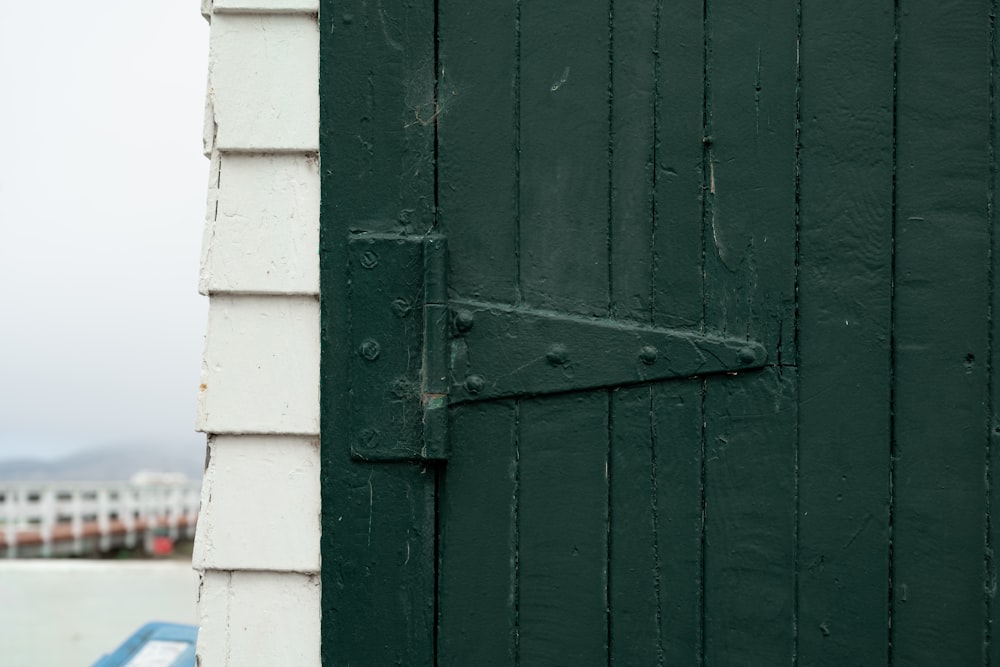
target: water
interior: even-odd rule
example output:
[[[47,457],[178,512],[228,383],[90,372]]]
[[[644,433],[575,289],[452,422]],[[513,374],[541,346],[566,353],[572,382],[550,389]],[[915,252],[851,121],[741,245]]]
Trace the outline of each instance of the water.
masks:
[[[185,561],[0,560],[0,664],[4,667],[88,667],[104,653],[109,653],[145,622],[156,621],[196,624],[197,575]]]

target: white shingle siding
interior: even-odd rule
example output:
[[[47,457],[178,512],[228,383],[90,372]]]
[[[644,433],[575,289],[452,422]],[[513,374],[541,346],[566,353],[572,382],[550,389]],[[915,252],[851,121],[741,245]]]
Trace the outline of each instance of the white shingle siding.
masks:
[[[216,14],[232,12],[251,13],[257,12],[280,13],[284,12],[295,13],[317,13],[319,1],[315,0],[214,0],[214,10]]]
[[[289,296],[244,296],[228,294],[211,296],[205,350],[202,368],[197,426],[200,431],[219,434],[276,434],[317,435],[319,431],[319,374],[320,340],[319,303],[315,297]]]
[[[215,129],[214,148],[224,152],[241,151],[316,151],[318,147],[319,108],[318,95],[318,61],[319,39],[317,20],[314,15],[230,14],[213,14],[210,35],[209,94]]]
[[[318,256],[319,178],[318,161],[315,156],[296,154],[224,154],[214,167],[218,170],[214,198],[210,200],[211,214],[206,223],[207,240],[200,285],[202,293],[243,292],[278,294],[318,294]]]
[[[198,643],[199,667],[312,667],[320,665],[320,618],[319,613],[320,587],[318,574],[308,574],[232,571],[208,571],[203,575],[199,596],[200,629]]]
[[[210,467],[203,482],[204,497],[210,498],[199,518],[199,529],[204,537],[196,544],[194,559],[203,569],[222,570],[256,570],[263,566],[274,571],[319,572],[320,499],[319,482],[319,445],[317,439],[281,436],[217,436],[211,438]]]
[[[199,598],[199,663],[202,667],[272,665],[311,667],[320,663],[320,612],[319,365],[320,343],[319,302],[318,36],[316,0],[202,0],[202,10],[211,22],[210,53],[204,144],[211,163],[199,290],[211,297],[197,415],[197,428],[209,434],[210,455],[202,490],[202,503],[193,561],[202,576]]]

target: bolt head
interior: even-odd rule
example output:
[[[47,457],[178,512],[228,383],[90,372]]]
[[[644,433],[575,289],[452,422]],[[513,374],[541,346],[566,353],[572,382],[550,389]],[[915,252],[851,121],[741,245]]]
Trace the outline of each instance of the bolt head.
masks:
[[[564,345],[560,343],[551,345],[546,354],[546,358],[549,363],[554,366],[561,366],[566,364],[569,360],[568,348]]]
[[[378,255],[373,251],[369,250],[362,253],[360,260],[361,266],[366,269],[374,269],[379,263]]]
[[[641,347],[639,354],[639,357],[642,363],[650,366],[656,362],[658,355],[658,351],[656,347],[649,345]]]
[[[461,333],[466,333],[472,329],[474,322],[474,315],[469,311],[462,310],[457,312],[454,320],[456,329]]]
[[[375,340],[369,338],[362,342],[358,349],[359,355],[369,361],[375,361],[380,355],[380,344]]]
[[[465,387],[468,392],[472,394],[479,394],[485,386],[485,379],[478,375],[472,375],[465,379]]]

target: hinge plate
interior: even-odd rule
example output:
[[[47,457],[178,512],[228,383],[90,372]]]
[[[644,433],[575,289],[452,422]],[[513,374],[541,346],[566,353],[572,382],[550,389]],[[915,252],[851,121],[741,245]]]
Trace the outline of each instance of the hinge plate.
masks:
[[[447,300],[445,238],[435,235],[420,237],[379,234],[354,235],[348,240],[349,374],[351,456],[361,461],[431,461],[447,459],[449,406],[465,402],[523,397],[620,386],[713,373],[733,373],[765,366],[766,350],[756,342],[653,327],[647,325],[466,300]]]
[[[755,342],[652,327],[630,322],[572,316],[566,314],[468,301],[452,301],[456,337],[453,345],[451,403],[530,396],[635,384],[672,378],[681,378],[716,373],[737,372],[763,367],[767,356],[764,347]]]
[[[377,461],[444,460],[447,443],[447,374],[446,361],[448,325],[446,298],[444,242],[441,236],[413,237],[374,234],[351,237],[348,242],[349,370],[350,432],[352,456],[358,460]]]

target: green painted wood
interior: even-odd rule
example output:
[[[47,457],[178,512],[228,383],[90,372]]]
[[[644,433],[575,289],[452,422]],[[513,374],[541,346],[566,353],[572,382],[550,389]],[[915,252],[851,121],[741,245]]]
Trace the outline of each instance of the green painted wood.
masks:
[[[984,569],[986,406],[988,331],[984,317],[989,297],[988,140],[989,94],[989,2],[919,2],[902,4],[898,18],[894,342],[894,413],[892,655],[896,664],[917,664],[933,654],[936,664],[978,664],[982,659],[985,608]]]
[[[611,422],[612,435],[609,474],[611,502],[610,514],[611,528],[608,559],[610,665],[654,665],[661,659],[664,651],[660,625],[662,602],[660,592],[661,565],[656,529],[658,505],[654,497],[657,487],[652,434],[653,419],[651,389],[645,387],[612,391]]]
[[[488,0],[438,0],[440,77],[439,89],[438,164],[440,216],[442,228],[446,230],[450,251],[450,284],[452,289],[468,298],[514,303],[518,297],[518,116],[518,64],[517,1],[499,3]]]
[[[653,176],[655,144],[654,127],[655,120],[657,6],[653,0],[620,0],[611,4],[611,56],[610,163],[611,211],[609,232],[611,313],[617,317],[645,321],[651,319],[653,258],[652,245],[654,217]]]
[[[733,377],[724,382],[707,381],[705,451],[705,664],[779,665],[792,663],[795,652],[795,490],[796,376],[793,368],[766,370],[755,376]]]
[[[523,401],[520,406],[518,451],[520,459],[519,482],[518,605],[520,665],[606,665],[608,661],[607,576],[608,533],[608,392],[589,392]]]
[[[609,175],[608,171],[609,81],[609,22],[607,1],[589,0],[568,4],[559,0],[535,0],[520,6],[520,191],[520,265],[521,287],[525,302],[536,307],[587,315],[607,315],[609,307]]]
[[[989,318],[989,357],[987,370],[988,386],[988,408],[986,466],[986,584],[987,624],[984,635],[985,664],[1000,665],[1000,642],[998,638],[998,607],[996,597],[998,570],[998,559],[994,551],[1000,543],[1000,520],[992,514],[1000,501],[997,466],[1000,462],[1000,410],[998,406],[1000,395],[1000,342],[995,317],[1000,311],[1000,292],[996,288],[997,277],[1000,273],[1000,237],[997,233],[997,196],[1000,191],[1000,171],[997,160],[998,94],[1000,87],[1000,36],[995,19],[990,22],[990,104],[988,153],[990,174],[987,193],[989,206],[987,219],[990,243],[990,278],[989,283],[991,314]],[[992,4],[991,16],[996,16],[999,8],[995,0]]]
[[[707,24],[705,214],[706,327],[760,339],[775,364],[794,363],[796,197],[795,178],[796,68],[797,6],[782,2],[748,3],[717,0],[709,4]],[[795,651],[796,370],[779,368],[740,377],[708,380],[705,402],[705,659],[708,664],[791,664]]]
[[[798,661],[812,665],[883,664],[888,663],[890,399],[891,394],[892,162],[894,13],[892,4],[857,1],[849,5],[812,3],[803,6],[801,68],[801,171],[799,303],[799,593]]]
[[[454,441],[463,445],[455,449],[449,460],[440,493],[439,665],[472,665],[517,664],[517,530],[518,492],[515,406],[512,400],[463,406],[454,411],[450,429]]]
[[[704,3],[659,3],[660,18],[657,44],[658,62],[656,69],[655,208],[655,225],[651,242],[654,253],[652,268],[652,283],[655,305],[653,314],[655,323],[662,326],[702,330],[704,317],[703,227],[702,223],[704,160],[703,133],[705,80]]]
[[[519,234],[521,291],[526,305],[577,314],[607,316],[609,309],[609,14],[608,3],[593,0],[568,5],[558,0],[544,0],[520,4],[520,217]],[[607,610],[609,395],[606,390],[521,401],[519,426],[520,486],[518,565],[519,571],[519,628],[521,664],[606,664],[608,659],[608,614]]]
[[[848,4],[707,2],[442,2],[368,4],[324,0],[322,11],[323,604],[325,664],[972,664],[997,657],[991,627],[996,523],[990,517],[996,386],[989,305],[996,307],[993,230],[996,37],[988,3]],[[447,273],[452,304],[482,303],[496,321],[469,362],[517,376],[532,365],[566,375],[553,396],[453,404],[450,408],[450,460],[439,468],[350,462],[347,369],[358,357],[349,340],[347,236],[362,232],[445,235],[452,250]],[[610,327],[641,325],[762,342],[770,365],[762,372],[647,382],[605,390],[573,391],[594,367],[552,362],[508,336],[518,309]],[[616,366],[617,342],[600,340],[597,364]]]
[[[654,253],[652,283],[654,298],[653,320],[656,324],[704,332],[703,189],[704,146],[703,139],[705,77],[704,3],[659,3],[659,32],[657,42],[655,133],[655,224],[651,243]],[[656,665],[704,665],[704,517],[703,380],[693,379],[654,385],[652,409],[653,445],[652,457],[655,463],[655,543],[658,551],[659,641],[663,657]]]
[[[652,410],[654,480],[654,535],[658,561],[657,591],[659,599],[659,644],[662,648],[662,659],[656,664],[675,665],[704,665],[704,580],[703,539],[704,517],[703,492],[703,380],[695,379],[661,384],[653,389]]]
[[[321,219],[322,397],[321,402],[323,517],[322,548],[322,648],[324,664],[430,665],[434,663],[435,600],[435,471],[412,464],[371,465],[352,462],[349,447],[347,366],[352,350],[348,349],[346,298],[347,236],[354,231],[425,231],[432,219],[434,197],[433,126],[410,121],[433,114],[434,7],[400,0],[388,0],[376,6],[361,2],[327,2],[321,15],[321,124],[322,200]]]

